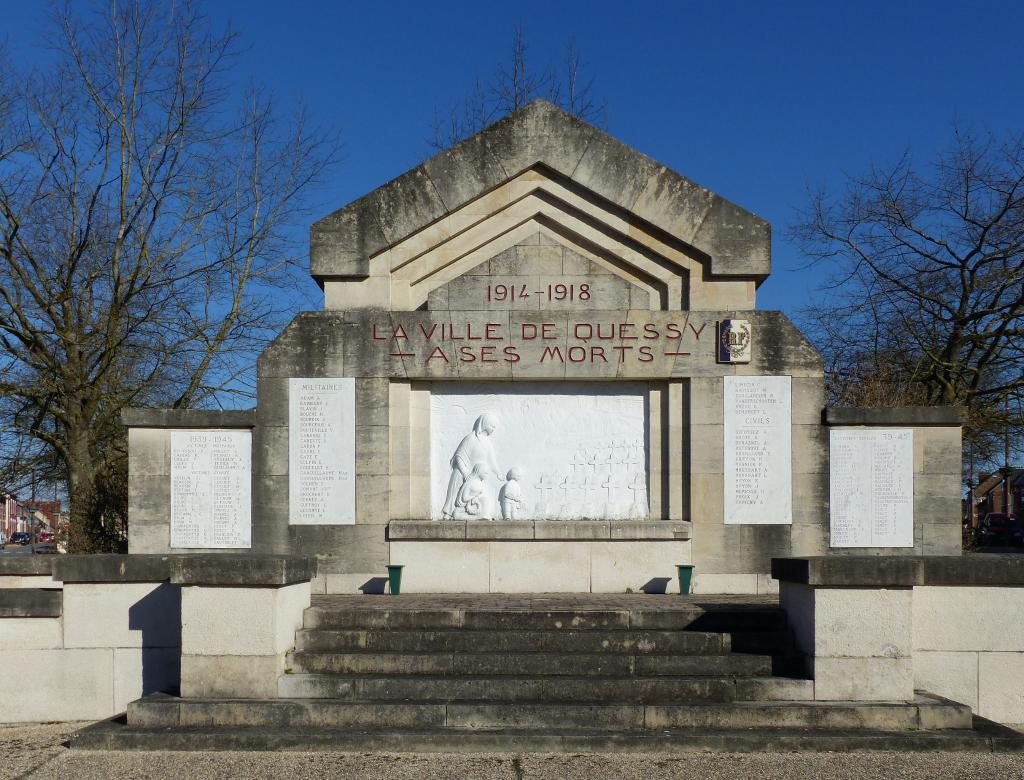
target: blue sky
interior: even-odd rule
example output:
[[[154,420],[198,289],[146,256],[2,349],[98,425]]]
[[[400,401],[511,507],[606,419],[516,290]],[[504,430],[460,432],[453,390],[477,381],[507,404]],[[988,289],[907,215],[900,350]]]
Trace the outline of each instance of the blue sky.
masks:
[[[488,78],[509,53],[515,25],[522,24],[532,65],[559,63],[567,39],[574,38],[608,112],[606,130],[627,143],[772,222],[774,230],[774,274],[761,288],[758,307],[794,313],[822,281],[787,239],[786,228],[807,200],[806,187],[841,188],[844,175],[864,172],[872,163],[889,164],[908,149],[923,162],[950,139],[953,123],[999,133],[1024,131],[1024,85],[1019,54],[1024,5],[1010,2],[703,3],[548,3],[523,0],[513,3],[355,3],[318,1],[223,0],[206,4],[215,25],[230,21],[242,34],[246,48],[234,76],[267,84],[285,101],[303,100],[315,122],[341,130],[346,156],[317,197],[319,214],[328,212],[377,187],[423,159],[434,113],[465,97],[477,77]],[[31,44],[41,27],[48,3],[4,1],[1,34],[23,62],[39,56]]]

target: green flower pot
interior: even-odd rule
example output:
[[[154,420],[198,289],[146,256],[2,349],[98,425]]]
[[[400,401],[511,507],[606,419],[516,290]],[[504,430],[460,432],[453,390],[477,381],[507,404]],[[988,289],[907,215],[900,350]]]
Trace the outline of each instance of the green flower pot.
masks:
[[[677,565],[680,590],[679,590],[680,594],[687,594],[691,593],[692,576],[694,565]]]
[[[393,595],[400,595],[403,565],[387,565],[390,593]]]

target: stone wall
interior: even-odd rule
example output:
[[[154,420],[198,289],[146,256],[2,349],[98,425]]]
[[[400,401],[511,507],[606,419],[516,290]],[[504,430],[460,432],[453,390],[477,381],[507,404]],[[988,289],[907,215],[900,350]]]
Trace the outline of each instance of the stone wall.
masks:
[[[191,696],[220,695],[246,698],[276,696],[278,677],[309,602],[313,570],[308,560],[246,555],[94,555],[90,556],[6,556],[0,559],[0,663],[7,672],[8,684],[0,685],[0,722],[96,720],[119,714],[143,695],[164,692]]]
[[[154,575],[150,566],[129,564],[115,576],[119,581],[98,582],[90,571],[77,566],[73,556],[47,557],[38,563],[56,568],[52,575],[33,575],[57,583],[56,590],[48,582],[44,590],[30,590],[31,583],[21,582],[21,587],[8,589],[4,579],[16,576],[13,570],[23,564],[13,555],[0,562],[0,605],[18,594],[50,594],[49,604],[37,603],[16,613],[0,611],[0,662],[9,680],[0,687],[0,720],[6,722],[96,720],[124,712],[128,703],[147,693],[178,689],[180,644],[180,588],[167,582],[166,564],[161,568],[164,576]]]
[[[128,428],[129,459],[128,468],[129,552],[143,554],[186,553],[187,549],[178,549],[170,547],[171,495],[171,434],[173,430],[214,432],[218,431],[251,430],[255,424],[255,417],[251,411],[240,411],[129,409],[122,414],[122,421]]]
[[[696,351],[690,360],[664,356],[649,363],[625,360],[614,378],[590,362],[571,370],[581,380],[642,382],[648,389],[648,457],[650,514],[653,519],[692,522],[692,560],[697,564],[695,586],[698,592],[771,592],[775,586],[767,576],[770,558],[796,554],[950,555],[959,552],[959,420],[944,410],[826,410],[822,416],[823,393],[819,358],[785,319],[776,313],[747,313],[767,343],[750,365],[725,366]],[[259,400],[255,413],[191,413],[133,412],[126,420],[130,425],[131,551],[169,553],[169,432],[175,427],[191,429],[253,426],[253,552],[317,555],[322,563],[316,590],[350,592],[378,578],[394,556],[385,531],[390,521],[430,517],[430,392],[435,383],[460,379],[464,372],[458,364],[430,365],[389,355],[387,344],[373,339],[374,326],[432,327],[442,322],[433,312],[300,314],[259,361]],[[793,525],[726,525],[723,518],[724,376],[780,373],[792,377],[793,511]],[[829,549],[828,432],[830,428],[899,427],[914,431],[914,548]],[[294,376],[317,377],[353,376],[356,380],[356,524],[294,527],[288,524],[288,379]],[[504,382],[564,379],[571,367],[544,362],[523,375],[513,372]],[[688,316],[691,332],[711,328],[726,312]],[[672,314],[665,312],[627,313],[627,321],[652,321],[664,329]],[[568,319],[564,330],[554,331],[565,345],[573,343]],[[505,311],[506,321],[489,311],[487,317],[511,323],[518,314]]]
[[[1006,586],[945,586],[915,587],[913,598],[913,630],[914,686],[968,705],[979,715],[1004,723],[1024,723],[1024,628],[1019,620],[1009,617],[1024,614],[1024,588],[1008,582]]]
[[[847,548],[829,551],[833,554],[860,555],[960,555],[962,548],[962,510],[961,506],[962,470],[961,420],[956,410],[946,408],[910,407],[890,409],[827,408],[824,414],[825,429],[910,429],[913,433],[913,493],[914,545],[910,548]],[[823,433],[824,447],[828,447],[827,433]],[[825,481],[826,499],[828,486]],[[814,554],[808,551],[801,554]]]
[[[430,312],[389,313],[354,311],[301,314],[259,360],[259,396],[254,433],[254,549],[263,552],[320,555],[322,588],[351,591],[381,574],[389,558],[384,529],[390,520],[430,517],[429,397],[432,383],[484,378],[502,382],[567,380],[644,382],[648,388],[650,517],[672,521],[693,520],[694,559],[698,565],[698,588],[705,592],[755,592],[771,589],[766,577],[771,556],[791,554],[793,538],[800,552],[818,551],[827,534],[827,512],[823,494],[826,450],[821,446],[821,359],[782,314],[747,312],[765,343],[751,364],[732,366],[715,363],[711,344],[703,345],[727,311],[674,315],[670,312],[587,312],[586,321],[629,322],[640,331],[646,322],[666,333],[669,323],[678,323],[696,347],[686,356],[658,354],[648,363],[626,356],[621,364],[532,362],[528,370],[487,371],[455,362],[428,362],[430,342],[401,347],[416,358],[390,357],[388,344],[373,337],[400,327],[409,334],[456,322],[501,323],[507,332],[521,332],[522,322],[554,322],[551,341],[565,349],[585,341],[574,338],[571,315],[546,313],[487,312],[486,318]],[[793,526],[724,526],[722,515],[722,376],[758,374],[792,375],[794,386],[794,489],[800,500]],[[292,376],[356,378],[356,524],[352,526],[287,526],[287,379]],[[538,349],[528,344],[522,354]]]
[[[969,705],[975,714],[1004,723],[1024,723],[1024,637],[1015,618],[1024,607],[1024,559],[1015,555],[976,554],[963,556],[933,556],[884,558],[843,556],[774,560],[771,573],[782,583],[780,599],[804,655],[816,699],[903,700],[911,698],[916,689]]]

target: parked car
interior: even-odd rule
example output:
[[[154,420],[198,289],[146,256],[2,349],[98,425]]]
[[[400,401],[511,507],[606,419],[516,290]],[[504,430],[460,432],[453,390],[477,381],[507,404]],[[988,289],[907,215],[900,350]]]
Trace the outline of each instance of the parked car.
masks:
[[[35,545],[34,552],[37,554],[57,554],[58,552],[56,545],[51,542],[48,542]]]
[[[977,544],[988,546],[1021,546],[1024,542],[1024,527],[1015,515],[1003,513],[987,513],[973,533]]]
[[[12,533],[10,541],[13,544],[19,544],[23,546],[30,544],[32,540],[31,534],[27,532],[17,532],[13,534]]]
[[[44,531],[38,534],[37,539],[38,543],[50,543],[54,541],[54,535],[52,532]]]

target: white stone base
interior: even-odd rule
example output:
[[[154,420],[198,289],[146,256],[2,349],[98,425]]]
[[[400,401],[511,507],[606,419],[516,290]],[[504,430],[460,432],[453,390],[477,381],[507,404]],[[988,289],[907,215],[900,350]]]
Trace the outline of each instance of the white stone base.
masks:
[[[390,563],[403,565],[402,593],[488,593],[579,592],[610,593],[640,592],[646,589],[656,592],[679,593],[676,565],[691,563],[691,542],[680,540],[633,541],[535,541],[391,541],[390,546]]]

